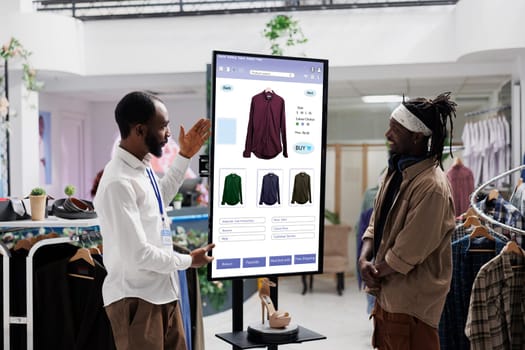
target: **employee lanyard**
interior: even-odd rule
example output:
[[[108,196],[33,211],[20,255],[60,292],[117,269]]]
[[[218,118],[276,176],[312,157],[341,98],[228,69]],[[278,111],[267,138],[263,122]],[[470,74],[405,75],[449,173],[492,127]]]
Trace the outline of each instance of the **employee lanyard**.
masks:
[[[161,216],[163,224],[165,219],[164,217],[162,200],[158,185],[152,170],[149,168],[147,168],[146,171],[150,180],[150,182],[154,190],[155,195],[157,199]]]

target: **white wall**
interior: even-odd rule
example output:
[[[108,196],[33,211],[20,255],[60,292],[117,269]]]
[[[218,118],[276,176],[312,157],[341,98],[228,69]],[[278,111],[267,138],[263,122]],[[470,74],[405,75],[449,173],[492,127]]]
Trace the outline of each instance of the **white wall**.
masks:
[[[216,49],[269,53],[269,45],[262,36],[263,25],[275,15],[270,13],[140,19],[80,22],[67,17],[43,13],[16,13],[3,11],[0,3],[0,22],[4,29],[0,40],[5,41],[11,35],[18,37],[36,53],[33,58],[36,68],[89,75],[185,72],[202,71],[211,58],[211,50]],[[483,51],[525,47],[525,36],[516,34],[525,32],[525,23],[521,17],[525,10],[525,3],[520,0],[507,0],[504,7],[496,1],[462,0],[457,6],[415,7],[355,10],[294,12],[292,16],[300,22],[308,42],[288,55],[305,53],[309,56],[329,59],[332,66],[363,66],[441,62],[455,62],[466,55]]]
[[[114,110],[118,101],[108,103],[91,103],[90,112],[92,126],[93,124],[92,132],[89,138],[91,140],[93,159],[93,168],[92,172],[93,176],[100,170],[101,170],[110,159],[114,140],[119,136],[118,128],[114,118]],[[182,125],[187,130],[201,117],[206,117],[206,108],[205,101],[198,99],[190,99],[182,101],[172,100],[165,101],[168,110],[170,121],[170,128],[173,138],[176,142],[178,138],[179,126]],[[191,169],[198,173],[198,157],[194,157],[189,165]]]
[[[17,37],[34,53],[31,62],[44,75],[66,76],[71,74],[84,76],[153,73],[165,74],[204,71],[206,63],[210,62],[212,49],[269,53],[269,45],[262,36],[263,25],[275,14],[267,13],[214,16],[162,18],[81,22],[68,17],[44,13],[21,12],[27,5],[27,0],[0,1],[0,43],[6,42],[11,36]],[[308,43],[286,54],[328,58],[332,67],[348,67],[349,77],[358,76],[375,69],[394,70],[391,66],[421,68],[423,64],[462,62],[472,62],[484,64],[504,63],[504,74],[516,71],[516,67],[504,62],[516,62],[516,55],[525,49],[525,21],[521,20],[525,9],[525,2],[521,0],[506,0],[504,6],[493,0],[462,0],[455,6],[420,7],[332,11],[294,12],[292,16],[300,22]],[[112,139],[111,130],[117,129],[104,118],[112,118],[114,105],[82,102],[43,93],[41,100],[41,110],[51,110],[54,118],[64,109],[86,113],[95,130],[89,130],[86,137],[93,145],[90,151],[87,179],[91,179],[108,159],[106,139]],[[381,139],[386,126],[380,118],[361,119],[357,116],[350,121],[352,128],[345,124],[344,111],[334,111],[329,127],[331,141],[353,138],[352,131],[366,127],[371,120],[375,132]],[[205,113],[204,101],[188,100],[167,107],[179,117],[193,119]],[[483,71],[470,71],[471,75],[487,73]],[[525,81],[524,74],[518,73],[520,81]]]
[[[92,124],[90,116],[91,112],[89,103],[81,100],[68,98],[44,93],[41,93],[39,97],[39,111],[51,112],[51,120],[52,158],[51,162],[52,170],[52,184],[44,186],[49,194],[56,198],[64,198],[64,188],[67,184],[61,178],[61,167],[66,166],[61,158],[61,136],[63,132],[61,125],[62,118],[70,118],[83,119],[85,128],[83,135],[86,144],[85,151],[85,177],[84,184],[74,184],[77,188],[84,187],[83,193],[76,193],[75,195],[81,198],[89,199],[88,191],[91,187],[94,176],[92,161],[93,157],[91,145],[98,144],[98,138],[92,138],[91,126]]]

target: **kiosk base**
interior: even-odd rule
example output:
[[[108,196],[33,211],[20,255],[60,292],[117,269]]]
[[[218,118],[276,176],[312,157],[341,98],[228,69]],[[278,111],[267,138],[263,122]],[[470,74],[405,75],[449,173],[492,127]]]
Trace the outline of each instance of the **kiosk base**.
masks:
[[[257,342],[261,342],[269,344],[280,344],[292,342],[296,341],[298,337],[299,329],[298,325],[293,323],[284,328],[280,329],[270,328],[269,324],[257,323],[259,324],[252,324],[248,326],[247,331],[249,339]]]

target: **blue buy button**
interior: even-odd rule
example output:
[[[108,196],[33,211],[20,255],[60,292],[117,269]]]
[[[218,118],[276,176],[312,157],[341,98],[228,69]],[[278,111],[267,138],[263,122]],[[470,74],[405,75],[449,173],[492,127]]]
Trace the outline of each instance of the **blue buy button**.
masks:
[[[259,267],[263,267],[266,266],[266,257],[252,257],[250,258],[243,258],[243,268]]]
[[[287,265],[291,265],[292,261],[292,257],[290,256],[270,256],[270,266],[276,266]]]
[[[240,268],[240,259],[236,258],[237,259],[218,259],[217,262],[217,269],[227,269]]]
[[[294,264],[308,264],[315,263],[316,261],[316,255],[314,254],[303,254],[301,255],[295,255],[294,258]]]

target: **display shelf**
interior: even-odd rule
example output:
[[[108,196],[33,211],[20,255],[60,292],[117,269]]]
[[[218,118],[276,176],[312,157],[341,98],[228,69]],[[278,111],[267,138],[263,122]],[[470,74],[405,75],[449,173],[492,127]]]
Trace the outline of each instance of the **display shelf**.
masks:
[[[87,227],[98,226],[98,218],[90,219],[65,219],[54,216],[50,216],[44,220],[37,221],[29,220],[4,221],[0,222],[0,228],[29,228],[52,227],[76,227],[80,228],[83,227]]]
[[[210,208],[204,207],[184,207],[180,209],[168,210],[167,214],[171,219],[173,223],[183,222],[200,221],[204,220],[207,221],[208,219],[208,209]]]

